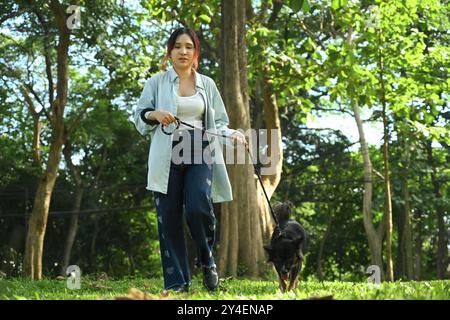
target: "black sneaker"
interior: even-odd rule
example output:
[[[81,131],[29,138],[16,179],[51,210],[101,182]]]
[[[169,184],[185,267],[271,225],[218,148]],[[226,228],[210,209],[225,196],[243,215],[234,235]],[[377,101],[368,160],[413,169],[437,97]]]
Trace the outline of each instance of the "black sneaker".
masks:
[[[218,287],[219,283],[219,279],[218,274],[216,270],[216,267],[212,266],[214,267],[203,267],[203,272],[204,276],[203,283],[206,288],[210,291],[213,291]]]
[[[180,285],[175,287],[174,287],[170,289],[169,290],[175,293],[185,293],[189,292],[189,287],[185,285]]]

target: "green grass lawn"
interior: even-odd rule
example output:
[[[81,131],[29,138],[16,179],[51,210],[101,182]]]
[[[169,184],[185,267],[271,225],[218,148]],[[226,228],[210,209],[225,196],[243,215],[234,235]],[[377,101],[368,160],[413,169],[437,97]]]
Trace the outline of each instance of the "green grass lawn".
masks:
[[[0,280],[0,299],[33,299],[44,300],[103,299],[114,299],[119,296],[127,296],[129,288],[135,288],[145,293],[148,299],[217,299],[284,300],[317,298],[332,295],[334,299],[355,299],[359,300],[366,299],[450,299],[450,280],[440,281],[402,282],[382,283],[379,288],[371,286],[366,283],[344,282],[320,282],[314,281],[300,282],[297,290],[282,294],[278,289],[277,281],[267,281],[227,279],[221,281],[220,290],[212,293],[206,291],[201,284],[201,278],[195,277],[189,293],[185,294],[166,293],[162,291],[162,280],[146,279],[102,280],[83,278],[81,282],[81,289],[75,290],[68,289],[65,280],[52,280],[32,281],[19,278]]]

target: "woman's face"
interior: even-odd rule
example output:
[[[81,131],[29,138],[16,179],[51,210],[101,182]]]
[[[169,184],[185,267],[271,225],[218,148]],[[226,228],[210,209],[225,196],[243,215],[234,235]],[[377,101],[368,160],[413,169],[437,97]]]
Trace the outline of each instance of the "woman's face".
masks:
[[[194,56],[195,50],[194,44],[189,35],[185,34],[181,34],[176,40],[175,46],[171,52],[170,57],[172,61],[173,66],[178,69],[184,69],[191,68],[194,60]]]

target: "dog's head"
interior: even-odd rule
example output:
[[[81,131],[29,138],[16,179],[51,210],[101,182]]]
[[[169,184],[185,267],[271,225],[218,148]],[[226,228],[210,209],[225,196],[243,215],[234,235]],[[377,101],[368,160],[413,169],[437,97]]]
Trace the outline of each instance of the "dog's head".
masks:
[[[264,246],[264,248],[268,254],[269,258],[268,261],[273,263],[278,274],[280,278],[285,281],[290,278],[290,272],[292,268],[303,260],[302,243],[302,238],[292,239],[280,233],[278,236],[273,239],[270,245]]]

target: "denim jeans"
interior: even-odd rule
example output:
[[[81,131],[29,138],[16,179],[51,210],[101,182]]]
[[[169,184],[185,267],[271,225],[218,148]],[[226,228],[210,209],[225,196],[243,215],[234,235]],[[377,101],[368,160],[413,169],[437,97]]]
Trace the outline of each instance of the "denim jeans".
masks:
[[[183,223],[185,218],[197,250],[197,264],[204,266],[216,266],[212,252],[215,239],[216,221],[211,200],[212,166],[203,160],[197,164],[192,164],[192,157],[199,152],[192,147],[191,151],[191,164],[183,162],[179,164],[171,163],[167,194],[154,191],[154,195],[158,218],[158,229],[165,290],[181,285],[191,286],[191,276],[187,253]],[[201,144],[203,150],[208,147],[208,142],[206,141]]]

